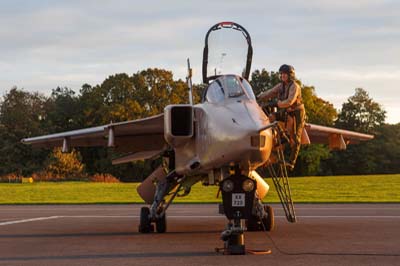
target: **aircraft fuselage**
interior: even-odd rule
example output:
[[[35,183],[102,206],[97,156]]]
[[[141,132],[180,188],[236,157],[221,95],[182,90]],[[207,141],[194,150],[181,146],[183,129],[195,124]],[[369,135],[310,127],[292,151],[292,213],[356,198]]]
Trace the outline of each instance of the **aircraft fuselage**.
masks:
[[[268,118],[259,106],[255,100],[242,98],[231,98],[219,103],[213,103],[205,102],[194,106],[194,137],[184,145],[175,149],[176,163],[176,171],[181,174],[200,173],[206,173],[213,169],[220,168],[232,164],[239,165],[242,170],[246,172],[254,170],[268,160],[271,152],[272,144],[272,133],[271,129],[264,130],[260,132],[260,128],[267,126],[270,122]],[[196,169],[190,169],[192,164],[196,164]]]

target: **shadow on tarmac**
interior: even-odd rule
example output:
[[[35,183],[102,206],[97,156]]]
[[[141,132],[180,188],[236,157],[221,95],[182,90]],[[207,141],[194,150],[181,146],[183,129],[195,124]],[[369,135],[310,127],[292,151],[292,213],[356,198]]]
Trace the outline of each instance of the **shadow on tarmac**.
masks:
[[[59,238],[68,237],[91,237],[114,236],[144,236],[144,234],[136,232],[95,232],[93,233],[71,233],[65,234],[67,233],[61,234],[1,234],[0,239],[3,238],[56,238],[61,237]],[[208,231],[190,231],[168,232],[161,234],[163,235],[180,235],[191,234],[189,235],[196,234],[204,234],[213,233],[211,234],[221,233],[221,231],[215,230],[210,230]],[[155,234],[160,235],[156,233],[150,233],[149,235]]]
[[[35,261],[46,260],[50,261],[55,260],[53,261],[60,260],[71,260],[94,259],[120,259],[127,258],[125,259],[134,258],[151,258],[160,257],[158,258],[166,257],[164,258],[173,257],[199,257],[218,256],[219,254],[215,252],[177,252],[161,253],[155,252],[157,253],[135,253],[113,254],[107,254],[79,255],[57,256],[41,256],[19,257],[4,257],[0,258],[0,262],[23,261]]]

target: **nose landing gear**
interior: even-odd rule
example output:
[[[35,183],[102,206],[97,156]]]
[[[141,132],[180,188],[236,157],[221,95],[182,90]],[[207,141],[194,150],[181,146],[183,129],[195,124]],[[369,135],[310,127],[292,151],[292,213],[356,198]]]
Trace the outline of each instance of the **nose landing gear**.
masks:
[[[242,219],[241,221],[240,218],[236,219],[235,219],[233,223],[228,223],[227,228],[226,230],[221,233],[221,238],[224,242],[224,254],[227,255],[243,255],[246,253],[244,241],[244,228],[242,225]]]
[[[243,220],[249,219],[252,215],[253,203],[255,199],[255,194],[257,183],[252,179],[240,174],[240,170],[236,169],[235,174],[223,180],[220,185],[222,196],[224,213],[230,221],[227,225],[226,230],[221,233],[221,238],[224,242],[224,254],[231,255],[244,255],[246,252],[244,241],[244,234],[245,228],[243,225]]]

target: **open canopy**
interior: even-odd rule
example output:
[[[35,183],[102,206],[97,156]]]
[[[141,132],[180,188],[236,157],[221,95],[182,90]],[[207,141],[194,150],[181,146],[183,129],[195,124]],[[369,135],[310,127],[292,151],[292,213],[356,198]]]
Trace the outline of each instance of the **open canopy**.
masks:
[[[205,46],[203,52],[203,64],[202,68],[203,76],[203,82],[206,83],[222,75],[233,74],[241,76],[248,80],[250,72],[253,53],[250,36],[246,29],[234,22],[220,22],[209,29],[205,38]]]

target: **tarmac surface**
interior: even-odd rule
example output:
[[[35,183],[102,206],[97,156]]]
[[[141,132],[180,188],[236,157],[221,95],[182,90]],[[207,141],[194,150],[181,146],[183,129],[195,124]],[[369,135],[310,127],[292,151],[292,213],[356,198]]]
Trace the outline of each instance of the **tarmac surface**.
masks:
[[[205,205],[172,205],[167,213],[168,233],[160,234],[141,234],[137,232],[140,205],[59,205],[27,206],[0,206],[0,265],[163,265],[324,265],[400,265],[400,204],[297,204],[296,209],[299,221],[293,225],[287,222],[279,205],[274,205],[276,230],[268,234],[264,232],[247,232],[245,236],[246,248],[259,250],[271,249],[272,253],[268,255],[251,255],[229,256],[214,252],[215,248],[224,246],[219,236],[227,221],[225,217],[217,213],[218,207],[215,203]]]

